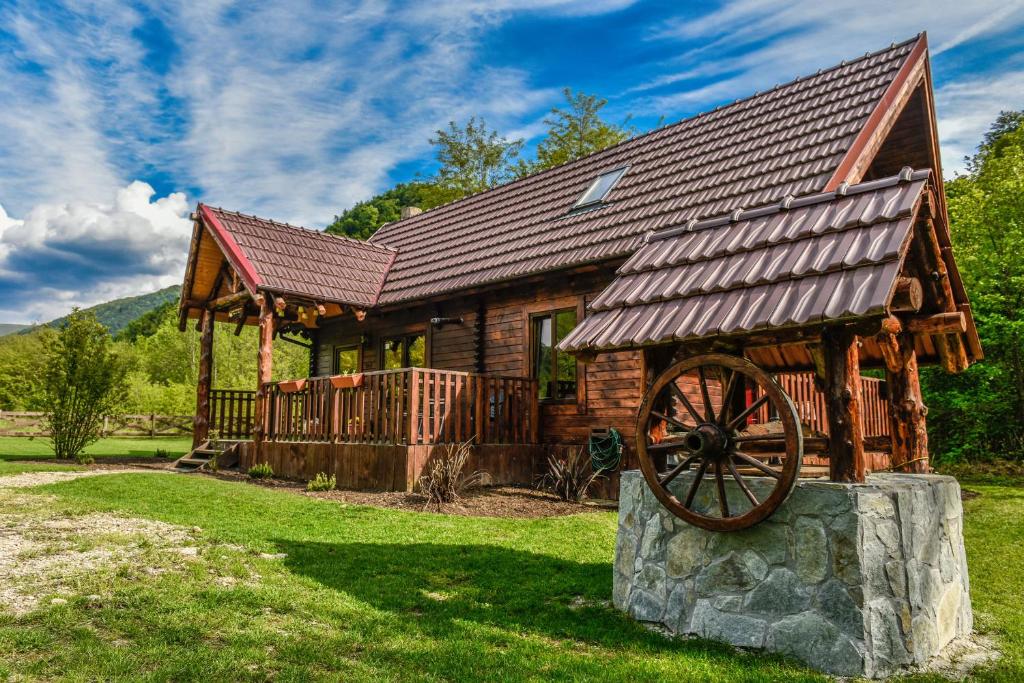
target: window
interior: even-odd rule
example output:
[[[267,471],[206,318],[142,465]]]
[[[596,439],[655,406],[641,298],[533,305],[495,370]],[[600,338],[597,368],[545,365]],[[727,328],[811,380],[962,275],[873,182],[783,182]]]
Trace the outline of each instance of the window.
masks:
[[[360,370],[360,349],[358,345],[351,345],[347,346],[336,346],[334,349],[334,374],[340,374],[345,375],[358,373]]]
[[[382,343],[382,369],[389,370],[410,367],[425,367],[425,338],[421,334],[385,338]]]
[[[545,314],[532,316],[531,324],[532,374],[538,381],[538,395],[541,400],[575,400],[577,388],[576,375],[576,360],[572,355],[558,352],[556,346],[575,326],[577,321],[575,308]]]
[[[623,167],[605,173],[597,177],[572,208],[576,209],[601,203],[628,169],[628,167]]]

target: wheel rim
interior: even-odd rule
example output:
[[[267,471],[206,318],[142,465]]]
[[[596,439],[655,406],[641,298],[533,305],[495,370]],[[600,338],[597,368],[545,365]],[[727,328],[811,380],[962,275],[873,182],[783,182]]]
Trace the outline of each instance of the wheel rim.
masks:
[[[654,494],[667,509],[688,523],[708,530],[727,531],[748,528],[772,515],[788,496],[797,480],[803,454],[802,430],[795,406],[780,385],[767,373],[743,358],[722,354],[706,354],[676,363],[660,375],[645,395],[638,414],[637,447],[642,472]],[[685,482],[678,497],[669,487],[678,480]]]

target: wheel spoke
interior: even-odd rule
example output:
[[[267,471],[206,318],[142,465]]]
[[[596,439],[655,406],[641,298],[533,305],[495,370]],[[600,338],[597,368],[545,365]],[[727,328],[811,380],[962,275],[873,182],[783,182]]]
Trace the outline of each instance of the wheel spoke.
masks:
[[[756,507],[760,503],[757,499],[738,471],[731,459],[728,462],[728,467],[731,474],[740,488],[750,501],[752,505]]]
[[[676,466],[662,477],[659,478],[660,483],[665,487],[681,473],[685,470],[695,461],[700,457],[696,455],[692,455],[687,458]]]
[[[685,431],[690,431],[694,428],[673,417],[669,416],[658,411],[652,410],[651,415],[670,423]]]
[[[745,421],[747,417],[757,410],[769,400],[768,394],[764,394],[728,423],[725,428],[727,432],[735,429]]]
[[[710,397],[705,374],[704,366],[698,366],[697,369],[701,393],[705,408],[705,418],[707,422],[715,422],[715,416]]]
[[[721,413],[719,416],[719,423],[722,427],[726,425],[733,408],[733,401],[736,388],[739,384],[739,378],[742,377],[741,373],[735,371],[731,371],[728,381],[724,383],[725,389],[723,395],[723,399]]]
[[[778,472],[760,461],[744,453],[735,450],[732,455],[747,464],[776,479],[780,479],[782,475]]]
[[[669,385],[676,396],[694,419],[696,423],[700,424],[703,420],[703,418],[696,410],[692,404],[675,382],[674,381]]]
[[[698,491],[700,484],[709,464],[708,460],[703,460],[695,475],[694,479],[688,491],[684,504],[684,508],[691,508],[693,501]]]
[[[728,518],[730,515],[727,499],[721,461],[715,465],[715,474],[718,493],[720,513],[723,518]]]

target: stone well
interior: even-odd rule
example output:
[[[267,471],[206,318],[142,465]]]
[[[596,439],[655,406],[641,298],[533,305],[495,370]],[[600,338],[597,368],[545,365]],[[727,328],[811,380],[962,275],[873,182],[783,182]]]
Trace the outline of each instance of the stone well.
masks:
[[[614,579],[614,604],[638,620],[657,623],[678,634],[690,634],[790,655],[819,670],[838,675],[882,677],[928,661],[954,638],[971,632],[972,615],[962,529],[962,510],[959,487],[954,478],[934,475],[873,474],[862,484],[842,484],[819,480],[801,480],[789,498],[769,520],[740,532],[708,532],[690,525],[667,512],[654,497],[639,470],[622,473]],[[683,475],[671,486],[681,499],[692,480]],[[759,478],[748,478],[755,493],[769,483]],[[706,493],[703,483],[697,504]],[[727,498],[742,495],[734,489]]]

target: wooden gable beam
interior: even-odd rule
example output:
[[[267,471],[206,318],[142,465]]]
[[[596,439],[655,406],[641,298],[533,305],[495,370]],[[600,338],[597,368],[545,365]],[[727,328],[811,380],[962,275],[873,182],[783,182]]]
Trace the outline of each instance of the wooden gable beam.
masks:
[[[192,287],[198,260],[199,247],[202,231],[202,225],[197,217],[193,222],[193,231],[190,243],[189,255],[179,301],[179,319],[178,323],[179,331],[184,332],[187,326],[189,307],[189,302],[192,292]]]
[[[882,96],[825,187],[825,191],[833,191],[843,182],[854,184],[861,180],[915,89],[924,79],[927,73],[927,36],[922,33],[895,77]]]

